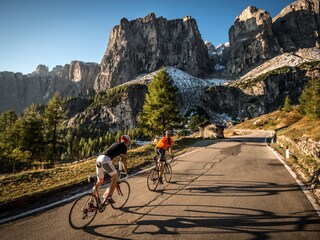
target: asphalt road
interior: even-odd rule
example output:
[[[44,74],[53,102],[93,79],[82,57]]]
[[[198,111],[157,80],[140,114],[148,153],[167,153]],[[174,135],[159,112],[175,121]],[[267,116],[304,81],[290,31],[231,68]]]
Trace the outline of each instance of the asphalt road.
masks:
[[[70,227],[68,221],[68,215],[72,202],[63,205],[29,217],[0,225],[0,233],[1,239],[92,239],[220,239],[320,239],[320,218],[315,210],[294,179],[272,152],[268,149],[264,143],[267,133],[259,132],[251,135],[218,141],[210,145],[195,147],[194,151],[179,158],[173,164],[173,174],[172,183],[163,185],[157,192],[150,192],[146,185],[146,173],[128,179],[132,190],[130,198],[125,209],[115,211],[109,206],[103,214],[98,214],[94,221],[85,230],[75,230]]]

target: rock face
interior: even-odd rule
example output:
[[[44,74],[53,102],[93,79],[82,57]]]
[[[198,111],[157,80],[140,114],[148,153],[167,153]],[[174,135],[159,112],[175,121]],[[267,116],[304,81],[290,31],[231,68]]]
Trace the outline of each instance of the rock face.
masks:
[[[100,70],[99,64],[93,63],[85,63],[77,61],[74,61],[69,64],[67,64],[63,67],[59,65],[50,72],[47,67],[43,65],[39,65],[35,71],[28,75],[23,75],[22,73],[4,72],[0,72],[0,113],[12,109],[18,113],[23,112],[25,108],[33,103],[42,104],[46,103],[57,91],[64,97],[71,96],[78,96],[90,94],[93,90],[93,84]]]
[[[76,127],[80,126],[86,129],[90,126],[96,129],[105,129],[111,132],[111,133],[115,133],[119,130],[131,129],[136,126],[137,122],[137,117],[143,106],[145,97],[147,90],[147,86],[143,84],[130,84],[123,92],[119,93],[117,98],[114,98],[117,100],[109,101],[106,105],[92,107],[85,110],[74,115],[68,122],[68,127]]]
[[[234,76],[239,76],[253,67],[256,66],[276,55],[280,52],[280,48],[276,40],[272,31],[272,19],[268,12],[258,9],[254,6],[250,6],[241,13],[236,19],[233,26],[229,29],[230,51],[230,58],[226,67],[226,72]]]
[[[276,38],[280,45],[282,49],[286,52],[295,51],[300,48],[304,48],[319,47],[320,16],[319,14],[320,4],[319,0],[299,0],[289,5],[280,12],[273,20],[272,29]]]
[[[319,0],[298,0],[283,9],[279,15],[272,19],[268,13],[255,7],[251,6],[244,10],[241,15],[236,18],[233,26],[229,29],[230,49],[230,58],[225,69],[224,76],[234,79],[246,73],[253,68],[273,57],[281,54],[285,52],[294,52],[302,48],[306,48],[319,47],[319,33],[320,29]]]
[[[293,104],[298,104],[301,93],[306,82],[311,78],[320,78],[319,62],[315,66],[303,67],[303,64],[296,67],[285,67],[253,79],[248,82],[240,82],[223,86],[212,87],[206,91],[206,95],[203,100],[203,105],[206,110],[208,115],[212,116],[217,113],[220,114],[226,114],[238,119],[253,118],[274,111],[283,106],[286,96],[288,96]]]
[[[153,12],[144,18],[140,18],[132,21],[123,18],[118,26],[114,27],[110,35],[108,46],[101,63],[101,71],[95,83],[94,87],[96,91],[102,91],[108,88],[119,85],[133,79],[139,75],[152,72],[157,70],[164,66],[172,66],[180,69],[192,75],[203,77],[213,72],[214,64],[209,58],[207,49],[202,39],[195,20],[189,16],[182,19],[168,20],[162,17],[157,18]]]
[[[100,71],[100,65],[96,63],[86,63],[79,61],[73,61],[69,64],[67,64],[59,71],[58,78],[63,79],[64,79],[71,82],[76,83],[79,85],[81,92],[85,92],[89,90],[93,90],[93,87],[95,79],[99,73]]]
[[[50,79],[47,77],[22,75],[22,73],[4,72],[0,72],[0,113],[12,109],[16,112],[19,113],[24,111],[24,109],[33,103],[44,103],[45,94],[48,90],[50,83]]]

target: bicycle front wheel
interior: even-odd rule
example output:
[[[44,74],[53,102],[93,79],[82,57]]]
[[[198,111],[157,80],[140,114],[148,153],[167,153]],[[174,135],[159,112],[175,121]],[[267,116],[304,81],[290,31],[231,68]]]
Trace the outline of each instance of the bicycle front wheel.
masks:
[[[128,182],[126,181],[122,181],[118,184],[117,184],[114,192],[112,196],[115,202],[116,203],[111,204],[111,206],[115,209],[119,209],[123,207],[127,202],[129,198],[130,194],[130,186]]]
[[[154,191],[157,187],[159,182],[158,181],[158,171],[155,169],[151,169],[148,174],[147,179],[147,186],[150,191]]]
[[[164,170],[164,177],[166,182],[169,183],[171,181],[172,177],[172,168],[170,163],[165,163]]]
[[[89,225],[94,219],[97,213],[98,209],[98,201],[96,196],[88,193],[80,197],[75,201],[70,210],[69,215],[69,222],[72,228],[77,229],[81,229]]]

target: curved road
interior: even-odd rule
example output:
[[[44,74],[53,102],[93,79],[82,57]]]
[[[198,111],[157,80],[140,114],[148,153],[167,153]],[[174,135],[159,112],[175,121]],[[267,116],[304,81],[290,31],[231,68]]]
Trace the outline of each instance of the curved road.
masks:
[[[68,203],[33,216],[0,225],[0,233],[1,239],[90,239],[222,239],[320,239],[320,217],[291,175],[265,144],[266,132],[255,132],[254,134],[213,142],[204,146],[196,147],[193,151],[178,158],[173,164],[173,183],[164,186],[157,192],[149,192],[146,185],[146,175],[144,174],[128,179],[132,189],[132,193],[126,208],[120,211],[115,211],[109,206],[103,214],[98,214],[94,221],[85,230],[75,230],[70,227],[68,221],[68,213],[72,203]]]

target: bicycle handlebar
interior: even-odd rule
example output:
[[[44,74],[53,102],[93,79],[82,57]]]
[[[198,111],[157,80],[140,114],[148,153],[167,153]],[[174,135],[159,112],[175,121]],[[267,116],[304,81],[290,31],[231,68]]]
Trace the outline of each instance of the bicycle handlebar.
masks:
[[[129,174],[127,172],[119,171],[118,169],[118,173],[119,177],[118,181],[123,180],[125,180],[129,178]]]

